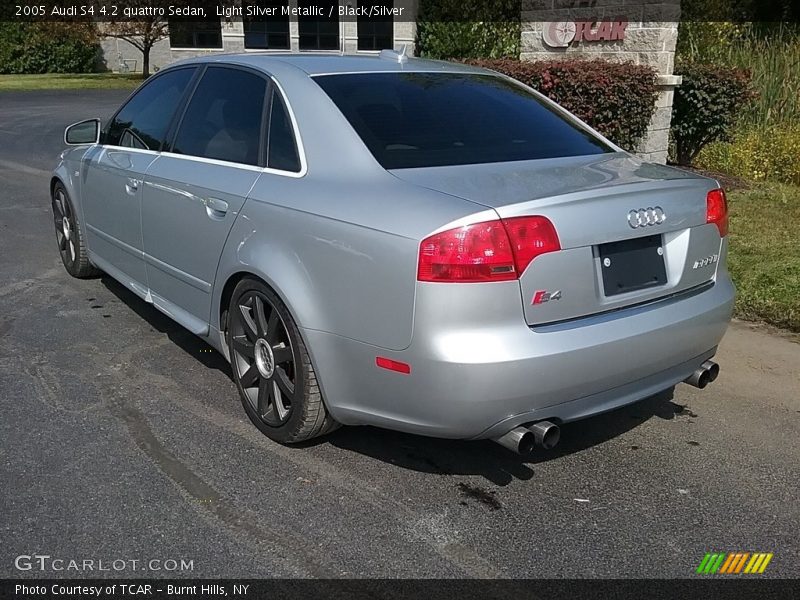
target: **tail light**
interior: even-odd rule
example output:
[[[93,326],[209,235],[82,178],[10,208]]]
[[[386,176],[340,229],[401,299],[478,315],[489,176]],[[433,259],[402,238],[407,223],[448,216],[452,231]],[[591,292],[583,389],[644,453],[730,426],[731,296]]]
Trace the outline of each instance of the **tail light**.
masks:
[[[434,234],[421,242],[418,269],[418,280],[430,282],[482,282],[516,280],[534,258],[542,254],[560,250],[560,243],[554,227],[547,218],[540,216],[526,216],[478,223]]]
[[[716,224],[721,237],[727,236],[728,230],[728,213],[726,197],[723,189],[716,189],[708,192],[707,197],[707,223],[712,223]]]

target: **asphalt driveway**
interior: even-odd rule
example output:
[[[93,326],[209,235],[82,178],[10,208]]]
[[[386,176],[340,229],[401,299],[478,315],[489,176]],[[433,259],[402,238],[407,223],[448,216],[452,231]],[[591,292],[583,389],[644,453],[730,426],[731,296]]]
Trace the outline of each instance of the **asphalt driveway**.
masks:
[[[704,392],[680,385],[673,397],[655,398],[604,416],[564,427],[558,450],[523,460],[490,442],[441,441],[367,428],[348,428],[301,448],[284,448],[262,437],[245,417],[223,358],[107,277],[82,282],[68,277],[58,257],[48,198],[49,170],[55,165],[65,124],[113,112],[126,91],[0,93],[0,548],[0,577],[91,574],[17,569],[17,556],[42,554],[67,560],[127,560],[123,576],[268,577],[272,576],[397,577],[690,577],[707,551],[759,551],[775,553],[765,576],[800,576],[800,503],[800,346],[795,339],[745,324],[733,324],[720,349],[721,378]],[[185,571],[146,570],[151,561],[192,561]]]

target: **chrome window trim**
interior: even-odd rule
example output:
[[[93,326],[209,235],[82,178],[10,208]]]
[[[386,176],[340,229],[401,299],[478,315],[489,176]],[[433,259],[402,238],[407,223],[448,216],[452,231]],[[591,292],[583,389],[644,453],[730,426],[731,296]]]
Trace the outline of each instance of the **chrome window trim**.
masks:
[[[264,169],[260,166],[215,159],[171,152],[167,151],[164,151],[159,154],[169,158],[176,158],[190,160],[194,162],[199,162],[212,165],[236,167],[245,170],[256,172],[262,172]]]
[[[109,150],[130,152],[142,154],[158,156],[163,152],[154,150],[134,148],[123,146],[107,144],[98,144],[98,146],[104,150]]]

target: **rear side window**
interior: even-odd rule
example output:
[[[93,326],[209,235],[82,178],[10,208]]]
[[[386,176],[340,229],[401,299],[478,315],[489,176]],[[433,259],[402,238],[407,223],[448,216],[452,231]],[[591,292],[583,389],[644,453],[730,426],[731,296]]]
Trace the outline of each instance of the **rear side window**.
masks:
[[[531,92],[503,78],[491,75],[448,73],[368,73],[318,76],[314,79],[335,103],[381,165],[387,169],[501,162],[596,154],[614,151],[607,144],[570,122]]]
[[[166,136],[168,127],[196,69],[186,68],[163,73],[148,82],[128,101],[111,122],[106,133],[105,144],[159,151]]]
[[[209,67],[196,88],[179,128],[173,147],[175,153],[252,165],[258,165],[264,105],[267,82],[265,78],[243,70],[220,67]]]
[[[274,90],[270,113],[268,152],[268,167],[275,169],[294,172],[299,172],[301,167],[293,130],[289,115],[280,93]]]

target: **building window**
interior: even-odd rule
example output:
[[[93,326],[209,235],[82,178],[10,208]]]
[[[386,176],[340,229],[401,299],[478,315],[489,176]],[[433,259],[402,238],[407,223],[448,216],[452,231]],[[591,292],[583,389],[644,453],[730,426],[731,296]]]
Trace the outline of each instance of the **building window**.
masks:
[[[301,14],[298,18],[299,46],[300,50],[339,50],[340,46],[338,4],[338,0],[298,0],[298,8],[303,12],[307,11],[312,14],[305,15]],[[313,14],[315,11],[323,13],[321,15]]]
[[[289,16],[285,16],[244,18],[244,44],[246,49],[283,49],[285,50],[290,48],[289,34]]]
[[[169,19],[169,30],[170,46],[173,48],[222,48],[221,21],[217,18],[213,18],[202,21],[177,19]]]
[[[393,48],[393,30],[394,26],[392,14],[378,15],[371,17],[359,15],[357,21],[358,43],[358,50],[363,51],[374,51]],[[385,0],[374,3],[378,7],[393,8],[393,0]]]

